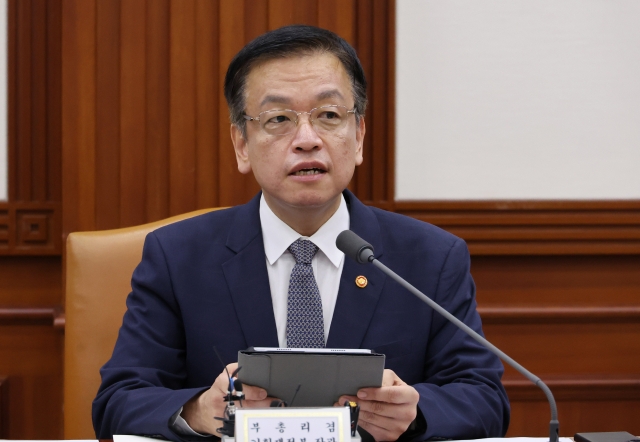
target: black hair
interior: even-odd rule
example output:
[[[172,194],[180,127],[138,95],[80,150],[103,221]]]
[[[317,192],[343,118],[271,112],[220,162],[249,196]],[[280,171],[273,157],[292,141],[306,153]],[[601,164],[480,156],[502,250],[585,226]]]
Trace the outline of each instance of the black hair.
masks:
[[[330,53],[337,57],[345,69],[351,81],[357,120],[365,114],[367,102],[366,90],[367,84],[363,68],[353,47],[343,39],[331,31],[308,25],[289,25],[266,33],[253,40],[241,49],[232,60],[227,70],[224,83],[224,92],[230,114],[231,123],[239,127],[245,136],[246,121],[243,117],[246,105],[245,100],[245,88],[247,76],[256,63],[277,58],[284,58],[297,55],[306,55],[318,52],[325,52]]]

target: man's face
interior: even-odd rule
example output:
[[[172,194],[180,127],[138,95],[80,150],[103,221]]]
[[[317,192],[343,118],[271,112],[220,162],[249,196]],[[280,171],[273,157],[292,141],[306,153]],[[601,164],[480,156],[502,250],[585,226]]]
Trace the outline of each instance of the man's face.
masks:
[[[232,126],[231,133],[240,172],[245,174],[252,171],[262,189],[268,204],[273,211],[310,208],[337,208],[340,195],[351,179],[356,165],[363,163],[362,151],[365,128],[363,117],[358,124],[353,114],[348,114],[346,124],[340,129],[330,132],[318,131],[309,123],[309,115],[300,115],[294,132],[286,135],[271,135],[262,130],[259,122],[247,120],[246,139],[236,126]],[[245,90],[246,105],[245,114],[256,118],[261,112],[274,109],[289,109],[304,113],[324,105],[341,105],[350,110],[355,106],[350,80],[340,61],[333,54],[321,53],[266,61],[255,66],[248,75]]]

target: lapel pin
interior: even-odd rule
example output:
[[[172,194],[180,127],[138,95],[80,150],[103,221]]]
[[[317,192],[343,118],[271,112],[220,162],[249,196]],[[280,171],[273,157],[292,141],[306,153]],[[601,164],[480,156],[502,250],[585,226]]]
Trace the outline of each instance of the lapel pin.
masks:
[[[355,280],[356,285],[360,288],[364,288],[367,286],[368,282],[367,278],[364,276],[358,276]]]

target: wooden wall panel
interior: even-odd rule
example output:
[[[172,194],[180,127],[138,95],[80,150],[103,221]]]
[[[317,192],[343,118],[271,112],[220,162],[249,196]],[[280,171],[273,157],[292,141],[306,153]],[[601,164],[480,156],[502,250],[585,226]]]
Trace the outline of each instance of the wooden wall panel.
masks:
[[[195,53],[195,0],[190,0],[171,2],[170,25],[170,120],[170,139],[169,143],[170,151],[170,169],[169,180],[171,184],[170,193],[170,215],[187,212],[195,209],[196,194],[195,179],[195,166],[196,162],[195,147],[196,110]]]
[[[49,127],[54,126],[59,113],[55,116],[50,116],[46,110],[60,107],[59,85],[48,82],[48,73],[57,73],[59,79],[60,66],[59,43],[55,44],[60,32],[59,9],[42,1],[11,1],[9,5],[9,14],[21,25],[13,28],[15,33],[9,36],[9,50],[15,54],[11,57],[16,63],[9,68],[9,83],[10,87],[9,106],[14,117],[10,120],[10,131],[13,135],[10,140],[9,146],[14,161],[10,162],[9,191],[9,201],[25,201],[40,202],[60,200],[59,186],[60,170],[53,167],[59,165],[60,151],[60,138],[48,137]]]
[[[219,11],[215,3],[207,0],[197,0],[196,5],[195,39],[198,43],[195,55],[195,87],[198,92],[196,96],[196,111],[197,119],[195,133],[196,156],[198,159],[195,170],[197,195],[195,203],[197,207],[211,207],[216,205],[218,201],[218,183],[216,175],[210,171],[218,170],[217,141],[219,129],[219,103],[221,96],[219,69],[217,61],[213,56],[219,44],[219,32],[216,32],[220,20]]]
[[[471,266],[474,279],[477,285],[477,297],[479,305],[484,308],[517,307],[592,307],[601,309],[611,307],[640,307],[640,255],[628,256],[515,256],[477,256],[472,257]]]
[[[62,109],[63,157],[62,166],[64,179],[62,180],[63,200],[63,233],[73,231],[97,229],[95,196],[96,186],[96,37],[96,4],[91,1],[63,1],[62,20],[63,24],[62,43],[63,71],[62,82],[63,98]]]
[[[20,324],[14,325],[0,322],[0,373],[8,378],[8,392],[6,396],[9,408],[7,439],[62,439],[62,364],[63,336],[60,332],[49,325],[30,325]]]
[[[355,6],[356,27],[354,32],[355,46],[367,77],[369,101],[365,119],[367,131],[364,144],[364,162],[357,168],[350,187],[360,199],[382,208],[391,209],[394,196],[394,132],[395,60],[395,2],[376,1],[358,1]]]
[[[583,399],[579,400],[568,400],[558,401],[558,413],[560,425],[560,435],[572,438],[576,431],[584,432],[627,431],[634,435],[640,433],[640,428],[637,417],[640,410],[640,403],[636,400],[604,400]],[[509,431],[506,436],[511,437],[537,435],[541,437],[548,435],[550,416],[548,403],[544,399],[540,401],[521,401],[512,403],[512,413],[511,430],[518,427],[519,431]]]
[[[60,85],[61,62],[60,47],[60,3],[31,0],[22,1],[10,0],[8,6],[9,25],[8,30],[8,153],[9,165],[8,202],[0,202],[0,255],[43,255],[61,253],[60,231],[61,171],[61,134],[59,126],[61,102]]]
[[[0,309],[43,307],[52,308],[59,305],[62,295],[62,288],[61,259],[57,256],[31,257],[27,256],[0,256]]]
[[[95,213],[95,224],[97,229],[106,229],[118,226],[120,219],[120,208],[119,204],[121,190],[120,185],[120,152],[118,148],[120,139],[120,120],[119,116],[120,106],[120,2],[96,2],[95,7],[95,14],[103,19],[96,22],[95,37],[95,86],[96,90],[95,117],[95,145],[94,149],[95,163],[95,196],[89,195],[85,197],[94,199]],[[91,150],[91,145],[85,147]]]
[[[634,200],[618,201],[432,201],[396,202],[393,207],[395,211],[439,226],[466,240],[472,253],[480,255],[599,255],[640,254],[640,201]]]
[[[8,0],[8,108],[9,200],[0,204],[0,378],[0,438],[23,439],[33,438],[52,439],[62,437],[62,332],[53,326],[57,317],[59,326],[63,316],[60,306],[62,302],[61,261],[62,244],[61,201],[61,2],[53,0]]]
[[[169,38],[169,0],[157,0],[146,3],[146,35],[145,73],[146,99],[146,123],[145,132],[147,145],[145,162],[138,165],[139,168],[145,166],[147,177],[145,188],[146,198],[145,210],[149,219],[162,219],[169,216],[169,182],[166,178],[169,168],[169,54],[168,50]],[[146,66],[154,66],[154,69],[146,69]]]
[[[53,327],[57,318],[59,326],[62,315],[60,307],[62,295],[62,269],[60,256],[0,256],[0,377],[6,377],[6,384],[1,385],[0,426],[0,437],[11,439],[53,439],[62,437],[62,349],[63,335],[60,328]],[[6,412],[2,416],[2,406]]]
[[[239,198],[246,201],[257,187],[256,181],[247,176],[240,175],[237,170],[235,156],[228,129],[229,125],[228,109],[222,96],[218,104],[218,123],[219,131],[217,140],[218,144],[218,166],[219,206],[233,206]],[[219,53],[218,57],[219,87],[222,91],[227,66],[233,57],[244,45],[248,35],[252,31],[249,25],[258,24],[262,30],[263,21],[256,20],[256,16],[252,14],[252,8],[245,1],[229,0],[220,0],[220,17],[224,17],[219,24],[220,39]],[[246,15],[253,18],[253,20],[245,20]],[[227,183],[233,183],[233,185],[224,185]],[[264,2],[256,2],[260,5]],[[266,18],[268,16],[268,4]]]
[[[63,234],[76,230],[106,229],[143,223],[203,207],[235,205],[249,200],[259,189],[253,177],[239,174],[229,134],[228,113],[222,91],[222,84],[228,63],[238,50],[251,39],[270,29],[292,23],[309,23],[332,29],[368,53],[367,74],[375,79],[370,85],[372,119],[386,121],[393,86],[387,85],[391,50],[384,49],[392,39],[393,25],[389,14],[394,3],[387,1],[260,1],[200,0],[166,1],[131,0],[93,1],[65,0],[63,4],[64,26],[62,53],[65,61],[63,83],[63,131],[64,135]],[[386,201],[393,196],[387,175],[390,154],[384,145],[389,136],[387,124],[377,124],[367,142],[366,170],[353,181],[352,188],[366,200]],[[368,11],[360,19],[357,11]],[[376,154],[382,161],[373,161]]]
[[[622,430],[639,433],[640,388],[640,255],[590,256],[586,255],[514,256],[474,255],[472,259],[472,273],[477,285],[477,299],[486,337],[549,384],[558,402],[561,434],[570,436],[579,431],[609,431]],[[508,436],[544,435],[549,421],[549,409],[542,392],[508,367],[504,380],[512,405],[512,421]]]

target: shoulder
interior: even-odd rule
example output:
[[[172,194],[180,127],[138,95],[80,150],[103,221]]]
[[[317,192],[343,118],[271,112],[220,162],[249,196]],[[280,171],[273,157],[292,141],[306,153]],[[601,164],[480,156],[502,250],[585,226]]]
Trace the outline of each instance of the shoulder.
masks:
[[[432,224],[403,215],[386,211],[369,206],[378,222],[385,256],[392,261],[401,262],[411,267],[415,263],[421,263],[440,268],[446,264],[461,268],[467,268],[470,258],[468,249],[464,240]]]
[[[177,259],[213,254],[221,257],[226,255],[230,238],[240,235],[250,240],[260,233],[260,226],[259,215],[251,210],[250,205],[242,205],[231,208],[218,210],[170,224],[160,228],[150,233],[147,238],[147,243],[157,243],[166,255],[174,255]]]
[[[449,249],[457,243],[463,242],[460,238],[432,224],[403,215],[387,211],[373,207],[369,207],[375,216],[380,226],[381,235],[384,239],[385,247],[398,248],[398,247],[410,250],[416,247],[436,247]]]
[[[155,236],[162,240],[168,240],[184,238],[197,237],[202,238],[203,235],[207,237],[216,236],[223,232],[228,231],[228,227],[232,224],[233,219],[238,210],[238,206],[232,208],[222,209],[213,211],[186,219],[158,228],[152,232]]]
[[[229,208],[216,210],[164,226],[154,231],[152,235],[162,242],[173,243],[187,241],[197,241],[210,244],[215,243],[226,243],[232,232],[241,232],[245,237],[254,236],[260,231],[259,204],[260,193],[247,203]]]

